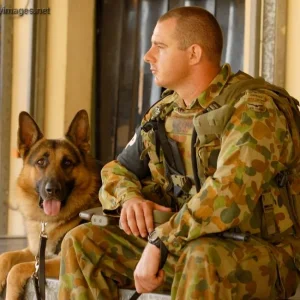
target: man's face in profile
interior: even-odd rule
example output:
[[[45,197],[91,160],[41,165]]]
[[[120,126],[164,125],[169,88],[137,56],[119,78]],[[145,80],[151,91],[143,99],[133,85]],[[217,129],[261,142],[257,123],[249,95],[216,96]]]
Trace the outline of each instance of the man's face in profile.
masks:
[[[189,52],[186,50],[180,50],[178,41],[176,38],[176,24],[177,22],[175,18],[173,18],[160,22],[158,22],[154,30],[151,41],[152,45],[148,52],[144,56],[145,61],[150,64],[150,68],[155,78],[156,85],[175,90],[184,83],[189,73]]]

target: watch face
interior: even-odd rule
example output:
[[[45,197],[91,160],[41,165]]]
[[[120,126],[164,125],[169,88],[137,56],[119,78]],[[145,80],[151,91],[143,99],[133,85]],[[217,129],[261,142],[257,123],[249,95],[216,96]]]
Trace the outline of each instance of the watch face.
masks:
[[[158,239],[158,236],[156,231],[155,230],[149,234],[148,240],[149,242],[153,242]]]

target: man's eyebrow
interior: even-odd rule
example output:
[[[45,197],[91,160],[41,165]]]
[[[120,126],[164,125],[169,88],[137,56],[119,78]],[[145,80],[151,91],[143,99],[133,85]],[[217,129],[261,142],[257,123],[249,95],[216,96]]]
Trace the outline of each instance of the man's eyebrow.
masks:
[[[168,46],[166,44],[158,41],[152,41],[152,45],[153,44],[157,46]]]

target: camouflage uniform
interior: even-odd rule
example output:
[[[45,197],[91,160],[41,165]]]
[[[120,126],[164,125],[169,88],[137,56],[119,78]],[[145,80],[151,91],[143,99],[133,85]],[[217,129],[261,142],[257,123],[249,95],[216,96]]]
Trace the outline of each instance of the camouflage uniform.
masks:
[[[293,223],[289,215],[287,207],[280,202],[279,191],[273,176],[290,164],[295,155],[292,141],[285,118],[274,103],[271,97],[264,93],[248,91],[235,104],[233,113],[221,132],[212,132],[197,140],[196,147],[198,173],[202,186],[197,194],[194,184],[188,192],[175,198],[170,189],[170,177],[166,175],[166,166],[162,151],[158,152],[153,131],[138,132],[117,160],[109,163],[102,170],[103,185],[99,193],[101,202],[105,211],[112,214],[117,213],[122,203],[133,197],[141,196],[156,202],[174,207],[174,201],[179,212],[168,221],[155,229],[169,251],[168,261],[165,267],[166,274],[166,283],[164,288],[171,288],[172,299],[248,299],[287,298],[295,292],[298,282],[298,273],[294,260],[296,250],[290,236],[278,239],[275,243],[266,242],[265,238],[269,235],[292,232]],[[133,272],[146,243],[143,239],[128,236],[118,229],[110,226],[104,229],[86,224],[70,232],[63,242],[62,253],[63,259],[61,273],[60,299],[72,298],[81,294],[88,298],[109,299],[117,298],[117,287],[132,286]],[[167,136],[176,142],[183,162],[186,175],[193,183],[193,173],[191,159],[191,139],[195,117],[207,109],[215,97],[224,92],[227,87],[243,79],[243,74],[232,74],[229,65],[225,64],[207,89],[187,108],[178,94],[167,91],[167,96],[150,110],[143,119],[142,126],[155,114],[156,106],[160,106],[164,116]],[[233,229],[239,232],[250,232],[252,236],[249,242],[238,241],[218,237],[218,233]]]

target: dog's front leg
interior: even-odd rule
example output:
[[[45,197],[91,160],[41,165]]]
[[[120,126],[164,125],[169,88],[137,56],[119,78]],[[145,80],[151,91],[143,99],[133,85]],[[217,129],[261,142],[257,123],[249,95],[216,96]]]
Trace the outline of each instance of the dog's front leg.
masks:
[[[21,263],[14,266],[10,271],[7,278],[6,293],[6,300],[15,300],[22,299],[23,294],[24,292],[24,288],[27,281],[35,271],[35,261],[31,262]]]
[[[2,292],[5,286],[7,277],[10,270],[17,264],[21,262],[28,262],[34,260],[34,257],[27,247],[26,249],[4,253],[0,255],[0,293]]]
[[[9,300],[13,300],[22,299],[23,294],[24,292],[24,288],[28,279],[29,279],[35,270],[35,262],[30,262],[26,263],[21,263],[14,266],[9,273],[7,280],[6,299]],[[60,263],[60,259],[61,258],[57,257],[52,259],[46,260],[45,265],[45,269],[46,271],[45,276],[48,278],[58,278],[59,276]]]

